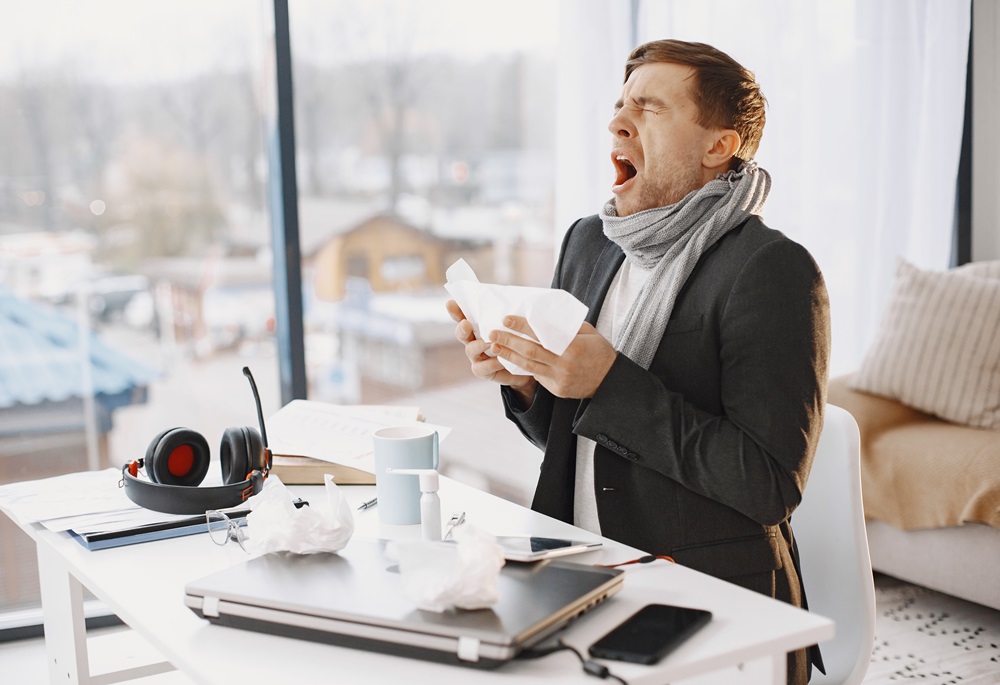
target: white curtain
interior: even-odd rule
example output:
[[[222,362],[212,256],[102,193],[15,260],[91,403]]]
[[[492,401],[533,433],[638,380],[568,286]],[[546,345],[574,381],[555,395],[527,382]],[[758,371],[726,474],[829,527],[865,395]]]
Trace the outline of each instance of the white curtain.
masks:
[[[621,0],[561,0],[559,47],[557,54],[556,147],[556,211],[557,241],[561,241],[562,233],[576,218],[596,213],[611,194],[612,169],[610,159],[610,136],[607,127],[613,113],[613,106],[620,94],[625,59],[633,47],[629,3]]]
[[[768,101],[768,119],[757,160],[773,175],[774,185],[765,210],[765,222],[806,246],[822,268],[830,292],[833,326],[833,376],[856,369],[874,336],[893,281],[897,260],[903,258],[924,268],[942,269],[948,267],[956,204],[955,194],[963,118],[970,18],[970,0],[644,0],[639,6],[636,42],[668,37],[708,43],[726,52],[755,73]],[[610,194],[612,174],[606,125],[620,90],[624,63],[632,42],[629,2],[564,2],[563,60],[559,66],[559,153],[557,219],[564,228],[576,217],[595,213]]]

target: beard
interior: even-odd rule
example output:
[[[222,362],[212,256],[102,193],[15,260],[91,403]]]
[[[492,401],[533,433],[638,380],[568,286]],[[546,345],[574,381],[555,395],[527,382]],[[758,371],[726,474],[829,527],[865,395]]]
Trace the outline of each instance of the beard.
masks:
[[[675,204],[688,194],[703,186],[701,165],[697,163],[684,165],[678,164],[665,171],[650,170],[649,174],[643,173],[642,184],[627,198],[617,196],[614,200],[617,216],[626,216],[650,209],[665,207]]]

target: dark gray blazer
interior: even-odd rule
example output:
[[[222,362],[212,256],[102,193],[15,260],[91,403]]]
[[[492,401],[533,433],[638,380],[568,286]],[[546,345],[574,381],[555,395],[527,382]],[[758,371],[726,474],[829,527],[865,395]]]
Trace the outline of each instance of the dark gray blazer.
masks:
[[[502,388],[507,415],[544,454],[532,508],[572,523],[576,435],[596,440],[595,491],[602,534],[655,555],[670,555],[679,563],[800,606],[804,603],[790,518],[801,497],[822,425],[828,375],[829,341],[829,303],[824,281],[813,259],[803,247],[753,217],[721,238],[701,259],[680,293],[649,371],[620,354],[593,399],[561,400],[539,386],[531,408],[522,412],[508,388]],[[595,325],[606,294],[625,254],[605,236],[597,216],[576,221],[564,239],[552,286],[569,291],[589,306],[588,321]]]

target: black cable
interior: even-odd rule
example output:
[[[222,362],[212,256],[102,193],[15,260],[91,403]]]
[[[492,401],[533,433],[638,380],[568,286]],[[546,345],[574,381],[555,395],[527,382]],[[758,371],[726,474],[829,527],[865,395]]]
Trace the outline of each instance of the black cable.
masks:
[[[586,659],[576,648],[564,642],[560,639],[557,644],[549,647],[526,650],[519,654],[517,658],[526,659],[532,659],[541,658],[560,651],[570,651],[578,658],[585,673],[598,678],[615,680],[623,685],[629,685],[624,679],[612,673],[608,667],[593,660]]]

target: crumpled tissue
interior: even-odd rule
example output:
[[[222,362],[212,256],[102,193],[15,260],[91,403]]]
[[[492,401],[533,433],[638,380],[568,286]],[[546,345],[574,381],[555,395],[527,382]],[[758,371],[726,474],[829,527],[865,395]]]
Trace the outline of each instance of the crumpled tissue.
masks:
[[[318,498],[307,505],[296,509],[291,494],[278,477],[272,474],[267,479],[261,492],[247,500],[251,510],[247,517],[246,531],[247,535],[246,546],[249,552],[262,553],[285,551],[300,554],[308,554],[324,552],[337,552],[345,546],[353,534],[355,526],[353,515],[345,497],[329,475],[325,476],[325,498]]]
[[[558,355],[562,354],[576,335],[588,312],[588,307],[566,290],[521,286],[509,286],[481,283],[465,259],[459,259],[446,270],[446,290],[453,297],[472,325],[477,338],[489,341],[484,333],[494,330],[509,330],[501,324],[505,315],[519,315],[525,318],[537,337],[537,341],[546,349]],[[519,366],[501,358],[500,363],[514,375],[531,375]]]
[[[490,608],[499,599],[498,578],[505,561],[502,548],[497,544],[495,536],[466,523],[453,532],[454,544],[415,539],[394,540],[386,548],[387,555],[398,561],[405,596],[420,609],[440,613],[452,607],[470,610]]]

